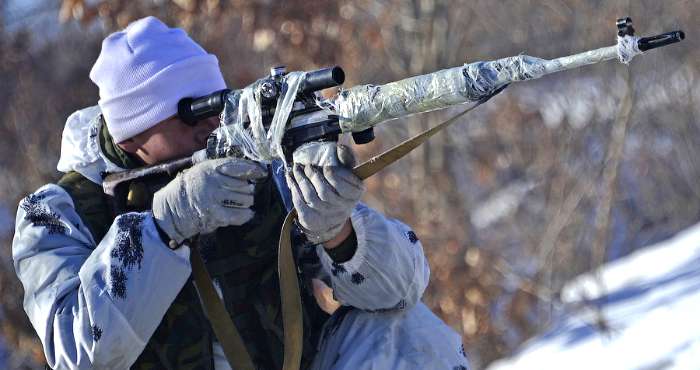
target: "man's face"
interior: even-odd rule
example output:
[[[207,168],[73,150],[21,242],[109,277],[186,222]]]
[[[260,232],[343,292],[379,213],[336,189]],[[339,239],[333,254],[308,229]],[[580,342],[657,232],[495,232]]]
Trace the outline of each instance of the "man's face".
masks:
[[[185,125],[176,115],[157,124],[153,127],[133,137],[118,144],[120,148],[139,157],[146,165],[161,163],[170,160],[182,158],[191,155],[196,151],[206,147],[207,138],[212,131],[218,127],[219,123],[218,117],[213,117],[200,121],[194,126]]]

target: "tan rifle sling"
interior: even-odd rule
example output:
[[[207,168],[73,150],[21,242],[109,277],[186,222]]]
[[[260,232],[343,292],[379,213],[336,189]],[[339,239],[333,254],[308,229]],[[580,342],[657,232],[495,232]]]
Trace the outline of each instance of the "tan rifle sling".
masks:
[[[284,335],[284,355],[283,370],[298,370],[301,362],[303,335],[302,306],[297,276],[297,271],[292,252],[291,233],[297,214],[293,208],[285,218],[280,237],[278,255],[278,270],[280,285]],[[215,334],[223,348],[228,361],[232,368],[238,370],[256,369],[236,328],[217,293],[197,249],[193,247],[191,259],[194,279],[203,301],[205,310],[212,324]],[[507,85],[497,90],[493,94],[447,120],[403,142],[355,167],[353,171],[360,179],[366,179],[404,156],[438,132],[451,125],[461,117],[504,89]]]

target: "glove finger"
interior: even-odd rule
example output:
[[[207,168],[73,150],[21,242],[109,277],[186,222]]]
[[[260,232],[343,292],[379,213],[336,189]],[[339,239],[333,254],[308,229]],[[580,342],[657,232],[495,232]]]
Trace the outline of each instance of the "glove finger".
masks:
[[[213,207],[213,209],[209,220],[205,224],[204,230],[202,230],[202,233],[211,232],[218,228],[233,225],[241,225],[251,220],[254,215],[254,211],[248,208],[237,208]]]
[[[293,175],[295,179],[303,199],[305,203],[309,206],[313,208],[317,208],[321,205],[321,201],[317,193],[315,188],[304,172],[303,168],[304,167],[298,164],[293,164]]]
[[[333,186],[340,197],[349,200],[359,200],[363,193],[364,193],[365,187],[361,179],[353,173],[349,169],[335,166],[323,167],[324,178]]]
[[[316,190],[316,192],[321,201],[331,204],[337,204],[343,201],[334,186],[330,184],[323,174],[323,170],[321,167],[313,166],[305,166],[304,172],[310,180]]]
[[[337,144],[337,155],[339,160],[342,165],[346,167],[351,169],[355,167],[356,163],[356,158],[352,149],[348,146],[341,144]]]
[[[231,186],[225,183],[220,185],[221,189],[223,189],[227,191],[232,192],[244,194],[254,194],[255,190],[255,185],[253,184],[247,184],[244,186]]]
[[[308,222],[307,222],[309,218],[318,217],[318,212],[307,205],[304,199],[298,184],[293,175],[292,177],[291,171],[286,173],[287,183],[291,193],[293,202],[298,214],[300,221],[305,227],[308,226]]]
[[[293,162],[298,164],[305,165],[328,166],[341,164],[338,162],[336,143],[334,142],[311,142],[303,145],[293,152]]]
[[[249,221],[254,217],[255,213],[252,209],[249,208],[245,209],[238,209],[234,210],[229,208],[230,214],[229,219],[231,220],[229,224],[232,225],[241,225]]]
[[[292,200],[295,206],[298,210],[303,207],[307,207],[304,199],[298,184],[296,180],[292,174],[293,170],[290,170],[285,174],[288,186],[292,195]]]
[[[259,180],[268,176],[268,172],[266,167],[256,162],[243,159],[227,159],[222,163],[216,166],[216,172],[222,175],[234,178],[248,180]]]
[[[246,180],[242,180],[237,178],[223,176],[219,176],[218,180],[218,186],[223,189],[230,191],[246,194],[253,194],[255,190],[255,184],[250,183]]]

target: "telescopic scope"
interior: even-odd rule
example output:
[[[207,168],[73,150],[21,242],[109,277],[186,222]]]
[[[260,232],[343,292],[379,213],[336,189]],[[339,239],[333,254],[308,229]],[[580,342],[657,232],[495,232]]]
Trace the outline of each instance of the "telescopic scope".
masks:
[[[199,121],[211,117],[219,115],[223,110],[226,99],[226,95],[232,90],[228,89],[224,89],[202,97],[181,99],[178,104],[178,115],[182,121],[189,125],[194,125]],[[335,66],[313,71],[307,72],[305,79],[300,88],[301,93],[307,95],[328,88],[339,86],[345,81],[345,74],[341,67]],[[276,67],[280,75],[285,73],[283,67]],[[275,89],[275,95],[281,89]]]

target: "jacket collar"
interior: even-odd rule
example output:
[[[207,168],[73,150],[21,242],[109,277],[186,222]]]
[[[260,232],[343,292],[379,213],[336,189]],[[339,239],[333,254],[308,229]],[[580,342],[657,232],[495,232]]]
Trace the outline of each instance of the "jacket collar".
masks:
[[[107,173],[121,172],[128,168],[130,163],[121,159],[117,153],[113,153],[108,156],[104,151],[100,142],[111,143],[115,147],[111,139],[101,135],[104,124],[99,106],[92,106],[75,112],[68,118],[62,135],[61,154],[57,166],[58,171],[66,173],[74,171],[79,173],[98,185],[102,184],[103,176]]]
[[[99,138],[98,136],[99,146],[103,155],[110,161],[120,167],[126,169],[133,169],[145,166],[139,159],[123,150],[117,145],[114,142],[110,134],[104,121],[104,117],[100,114],[99,119],[101,120]]]

